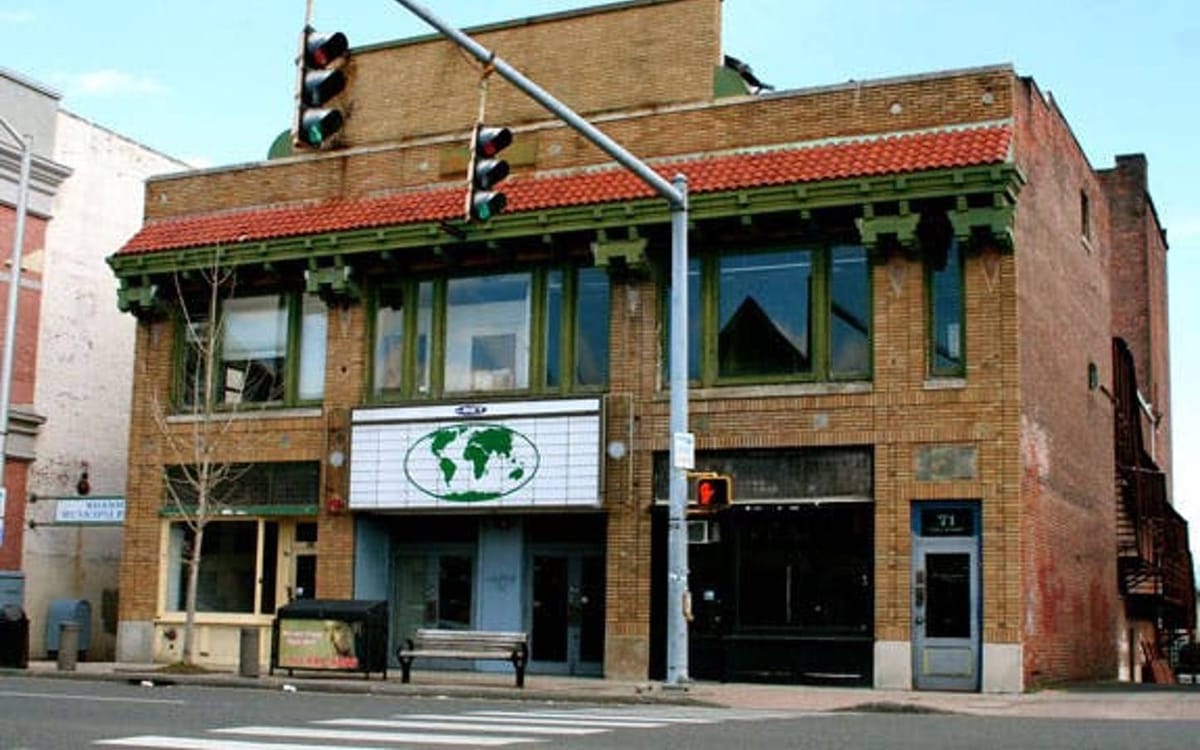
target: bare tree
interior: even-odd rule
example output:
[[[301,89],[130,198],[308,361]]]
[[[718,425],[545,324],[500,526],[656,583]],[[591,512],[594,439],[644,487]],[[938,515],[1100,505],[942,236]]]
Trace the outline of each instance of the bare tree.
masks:
[[[177,273],[174,286],[184,334],[184,382],[174,405],[155,399],[154,414],[169,466],[165,481],[169,503],[191,533],[190,546],[185,545],[182,558],[186,568],[185,609],[181,662],[194,665],[195,624],[205,530],[210,521],[228,510],[228,501],[240,478],[251,468],[250,464],[230,461],[231,431],[245,402],[236,394],[245,392],[255,374],[248,370],[238,373],[240,383],[226,383],[231,378],[222,372],[222,347],[226,332],[223,301],[232,297],[236,281],[234,269],[223,266],[220,248],[213,251],[211,263],[186,284]]]

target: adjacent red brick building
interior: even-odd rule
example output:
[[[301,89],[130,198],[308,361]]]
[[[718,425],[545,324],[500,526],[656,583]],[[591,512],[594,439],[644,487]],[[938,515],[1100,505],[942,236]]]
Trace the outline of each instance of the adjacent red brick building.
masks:
[[[1120,157],[1114,170],[1095,171],[1051,98],[1006,65],[759,95],[721,54],[718,0],[639,0],[475,30],[479,39],[667,177],[689,178],[690,429],[696,434],[697,468],[733,477],[732,507],[690,518],[691,675],[707,679],[827,682],[924,689],[1021,690],[1052,680],[1140,676],[1142,663],[1186,634],[1193,612],[1186,525],[1170,507],[1164,234],[1152,209],[1142,157]],[[349,115],[333,147],[257,164],[154,179],[148,184],[145,227],[110,261],[121,283],[120,304],[140,319],[121,608],[123,658],[177,658],[183,565],[194,538],[168,499],[167,486],[186,469],[167,438],[187,438],[206,392],[188,342],[204,331],[204,268],[236,270],[237,286],[222,289],[220,379],[212,390],[234,436],[214,448],[218,460],[251,466],[203,544],[200,652],[211,661],[233,661],[240,626],[269,626],[279,606],[296,597],[386,599],[393,644],[417,626],[529,631],[532,672],[657,678],[665,669],[669,208],[646,187],[505,83],[489,81],[486,122],[513,129],[506,211],[486,223],[463,221],[467,144],[479,103],[481,72],[444,40],[425,38],[354,50],[345,69],[351,84],[335,104]]]

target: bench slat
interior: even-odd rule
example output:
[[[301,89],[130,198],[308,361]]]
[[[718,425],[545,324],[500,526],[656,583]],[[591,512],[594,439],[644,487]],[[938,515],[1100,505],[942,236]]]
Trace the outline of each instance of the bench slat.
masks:
[[[406,640],[405,645],[398,649],[396,653],[402,665],[404,682],[408,682],[410,667],[414,658],[435,658],[500,660],[511,661],[516,669],[517,687],[524,687],[524,672],[527,659],[528,634],[521,632],[493,631],[468,631],[431,629],[423,628],[416,631],[413,638]]]

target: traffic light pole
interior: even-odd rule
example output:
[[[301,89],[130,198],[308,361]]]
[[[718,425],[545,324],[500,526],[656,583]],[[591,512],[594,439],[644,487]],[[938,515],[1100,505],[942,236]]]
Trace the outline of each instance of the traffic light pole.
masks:
[[[679,173],[669,182],[578,114],[527,78],[502,59],[459,30],[446,23],[420,4],[409,0],[395,1],[417,16],[542,106],[638,177],[669,203],[671,212],[672,241],[671,306],[669,337],[670,359],[670,462],[668,544],[667,668],[667,684],[677,685],[688,681],[688,596],[687,589],[688,569],[686,527],[687,472],[690,467],[680,467],[676,455],[676,436],[688,432],[687,366],[688,362],[687,279],[688,252],[687,237],[688,215],[687,178]]]

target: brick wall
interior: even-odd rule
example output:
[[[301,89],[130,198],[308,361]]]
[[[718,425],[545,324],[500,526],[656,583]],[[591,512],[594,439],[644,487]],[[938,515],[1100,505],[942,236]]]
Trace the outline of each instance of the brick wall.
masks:
[[[1115,493],[1113,474],[1113,418],[1111,404],[1101,391],[1087,389],[1088,363],[1098,366],[1101,383],[1111,384],[1111,363],[1108,212],[1099,183],[1060,112],[1029,80],[1019,82],[1015,99],[1018,116],[1014,141],[1017,159],[1028,179],[1016,218],[1020,328],[1021,460],[1026,674],[1029,682],[1115,677],[1119,601],[1116,588]],[[1080,193],[1089,195],[1089,237],[1083,237]]]
[[[1111,219],[1111,274],[1113,290],[1113,335],[1126,339],[1134,358],[1139,387],[1143,395],[1159,414],[1171,413],[1167,303],[1167,244],[1149,196],[1147,161],[1143,155],[1118,156],[1115,168],[1099,172]],[[1151,449],[1152,435],[1154,458],[1161,469],[1171,475],[1170,427],[1164,422],[1156,425],[1144,417],[1142,427],[1147,450]]]
[[[768,98],[742,98],[671,110],[617,115],[598,124],[605,133],[643,159],[695,153],[959,125],[1006,119],[1011,116],[1012,72],[1004,68],[983,69],[799,91]],[[152,178],[147,185],[146,218],[150,219],[337,197],[357,198],[436,183],[462,181],[458,176],[441,174],[440,165],[447,153],[461,151],[468,143],[467,128],[440,139],[382,145],[366,149],[333,152],[257,165]],[[563,125],[548,121],[515,133],[516,141],[533,143],[537,170],[563,169],[608,162],[607,156]]]
[[[588,114],[711,99],[715,66],[720,65],[720,0],[655,0],[550,16],[536,22],[509,22],[472,34],[475,39],[575,111]],[[429,38],[356,50],[349,66],[349,85],[343,98],[348,114],[342,143],[352,147],[470,129],[479,111],[481,65],[448,40]],[[496,74],[487,80],[487,120],[513,125],[546,119],[545,110]]]
[[[47,220],[39,216],[27,214],[24,228],[23,265],[17,311],[17,325],[14,344],[10,404],[32,406],[34,399],[40,309],[42,301],[39,255],[43,249]],[[29,462],[14,459],[6,462],[5,479],[8,494],[4,509],[5,530],[3,542],[0,546],[0,570],[21,570],[26,519],[26,483]],[[16,218],[15,212],[9,206],[0,206],[0,236],[7,240],[5,247],[11,250]],[[0,331],[6,330],[7,306],[10,274],[6,265],[0,273]]]

